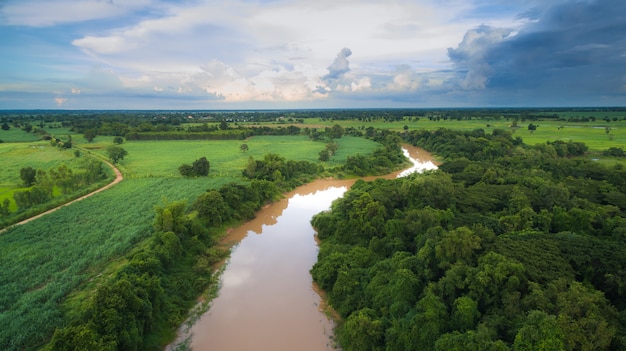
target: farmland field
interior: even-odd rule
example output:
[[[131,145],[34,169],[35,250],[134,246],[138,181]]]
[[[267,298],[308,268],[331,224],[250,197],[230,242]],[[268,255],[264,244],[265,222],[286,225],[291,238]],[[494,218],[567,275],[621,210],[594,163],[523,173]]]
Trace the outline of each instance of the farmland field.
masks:
[[[231,177],[238,178],[251,155],[254,159],[262,159],[265,154],[270,153],[278,154],[289,160],[316,162],[319,156],[319,152],[325,148],[325,143],[311,141],[307,136],[257,136],[247,140],[237,141],[137,141],[127,142],[121,145],[128,152],[128,156],[119,163],[127,177],[179,177],[178,168],[183,163],[190,164],[195,160],[204,156],[209,160],[211,167],[209,177]],[[358,154],[369,154],[377,147],[377,143],[361,138],[346,136],[336,141],[339,145],[337,154],[328,161],[329,166],[340,165],[349,155]],[[248,145],[250,151],[242,152],[239,147],[244,143]],[[92,151],[104,154],[104,149]],[[92,144],[81,144],[92,149]]]

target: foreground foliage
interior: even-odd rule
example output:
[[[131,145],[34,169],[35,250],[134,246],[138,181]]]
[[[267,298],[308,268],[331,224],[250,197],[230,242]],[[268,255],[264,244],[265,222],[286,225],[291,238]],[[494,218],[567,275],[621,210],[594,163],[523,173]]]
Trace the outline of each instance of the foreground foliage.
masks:
[[[343,350],[622,350],[626,348],[626,273],[626,172],[621,166],[611,167],[565,157],[585,151],[583,143],[548,143],[528,148],[505,132],[458,132],[440,130],[408,133],[407,137],[417,145],[426,147],[448,158],[439,171],[389,181],[357,182],[345,196],[333,204],[331,211],[317,215],[313,221],[322,241],[318,261],[312,270],[313,277],[327,293],[331,304],[344,319],[335,332]]]

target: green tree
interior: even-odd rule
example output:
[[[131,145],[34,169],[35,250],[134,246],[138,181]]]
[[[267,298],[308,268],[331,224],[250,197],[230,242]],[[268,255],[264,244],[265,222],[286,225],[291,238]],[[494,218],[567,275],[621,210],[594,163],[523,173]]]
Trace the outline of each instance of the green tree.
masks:
[[[179,167],[179,172],[182,176],[187,177],[191,177],[208,176],[210,168],[210,164],[206,157],[202,157],[194,161],[192,165],[184,164]]]
[[[332,141],[328,143],[327,142],[326,147],[325,147],[329,154],[329,156],[333,156],[336,152],[339,146],[336,142]]]
[[[155,230],[164,232],[171,231],[178,233],[182,233],[186,231],[185,203],[181,201],[178,201],[156,207],[156,215],[154,225]]]
[[[20,178],[22,181],[24,186],[27,187],[32,186],[36,181],[36,179],[37,171],[31,167],[25,167],[20,170]]]
[[[382,350],[384,331],[383,323],[377,319],[374,311],[369,308],[365,308],[350,315],[347,319],[343,328],[342,333],[349,338],[350,342],[345,344],[344,350],[364,351],[373,350]]]
[[[439,267],[446,268],[458,261],[468,264],[473,262],[474,253],[481,248],[481,238],[468,228],[466,227],[460,227],[448,232],[444,233],[439,244],[435,248],[435,252],[436,256],[439,261]]]
[[[124,143],[124,139],[120,136],[115,136],[117,137],[114,137],[113,141],[114,143],[119,145],[120,144]]]
[[[626,156],[626,154],[623,149],[622,147],[610,147],[610,148],[604,151],[603,154],[603,155],[608,156],[618,157],[622,157]]]
[[[95,330],[95,325],[91,323],[74,326],[70,326],[56,330],[52,339],[49,345],[49,350],[56,351],[77,351],[90,350],[113,351],[117,350],[115,342],[110,341],[105,343],[99,334]]]
[[[108,147],[107,146],[106,152],[108,156],[114,164],[115,163],[124,159],[124,157],[128,155],[128,152],[124,149],[118,146],[112,145]]]
[[[454,329],[463,332],[473,329],[481,314],[478,309],[478,303],[470,297],[466,296],[461,296],[454,301],[452,313],[452,323]]]
[[[198,215],[210,226],[220,226],[224,221],[229,219],[229,209],[222,196],[218,190],[211,190],[200,195],[194,203],[193,208],[198,211]]]
[[[210,168],[210,164],[206,157],[201,157],[201,158],[194,161],[192,165],[193,171],[196,176],[208,176]]]
[[[87,129],[84,133],[83,135],[84,139],[88,141],[88,142],[92,142],[95,138],[97,135],[97,133],[95,129]]]
[[[416,307],[417,313],[414,317],[412,322],[411,337],[417,345],[417,350],[432,350],[436,341],[445,329],[449,318],[447,308],[442,299],[433,292],[433,286],[429,286],[426,290],[424,297],[417,302]]]
[[[608,318],[615,314],[613,307],[609,306],[602,292],[586,286],[578,282],[572,282],[566,290],[557,295],[556,306],[558,310],[557,322],[564,335],[564,340],[566,348],[572,350],[594,350],[605,349],[610,345],[615,333],[615,328],[609,324]],[[563,286],[563,281],[555,283],[558,286]]]
[[[247,152],[249,150],[249,146],[248,145],[244,143],[245,144],[241,144],[240,146],[240,150],[243,152]]]
[[[256,177],[257,166],[257,162],[254,160],[252,156],[250,156],[247,163],[246,168],[244,171],[244,173],[247,177],[252,179]]]
[[[528,315],[523,325],[516,334],[513,346],[514,351],[560,351],[565,350],[564,341],[564,335],[558,324],[555,316],[549,315],[543,311],[533,310]]]
[[[329,160],[330,156],[329,153],[329,151],[325,149],[326,150],[321,150],[319,153],[319,161],[325,162]]]
[[[6,216],[9,215],[10,211],[9,209],[10,205],[10,200],[7,198],[5,198],[0,206],[0,217]]]
[[[333,127],[328,130],[327,131],[327,135],[331,138],[336,139],[340,138],[344,135],[344,131],[345,132],[343,127],[337,124],[336,123]]]
[[[220,123],[219,128],[221,130],[228,130],[229,128],[229,126],[226,120],[222,120]]]
[[[178,167],[178,169],[180,174],[184,177],[192,177],[194,176],[193,169],[192,165],[186,164],[184,164]]]

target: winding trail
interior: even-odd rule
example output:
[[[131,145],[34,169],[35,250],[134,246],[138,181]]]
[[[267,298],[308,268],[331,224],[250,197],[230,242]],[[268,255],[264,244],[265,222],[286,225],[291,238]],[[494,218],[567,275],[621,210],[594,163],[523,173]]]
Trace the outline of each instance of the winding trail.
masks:
[[[72,204],[94,195],[110,188],[117,184],[123,180],[123,176],[120,170],[108,161],[101,159],[100,160],[109,166],[114,172],[116,177],[113,181],[105,186],[71,201],[58,206],[34,216],[18,222],[0,230],[0,235],[9,229],[29,222],[42,217],[46,215],[56,211],[61,208]]]

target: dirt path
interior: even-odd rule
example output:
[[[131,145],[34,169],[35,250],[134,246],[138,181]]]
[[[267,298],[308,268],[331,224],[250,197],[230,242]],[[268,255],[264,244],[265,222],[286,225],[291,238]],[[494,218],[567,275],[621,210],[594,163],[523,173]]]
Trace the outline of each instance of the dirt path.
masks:
[[[49,210],[11,225],[3,229],[0,229],[0,234],[13,227],[21,225],[42,217],[55,211],[61,208],[82,200],[110,188],[123,180],[123,176],[119,169],[109,162],[105,160],[101,160],[105,163],[115,172],[115,177],[114,181],[110,183],[105,186],[85,195],[64,204],[58,206]]]

